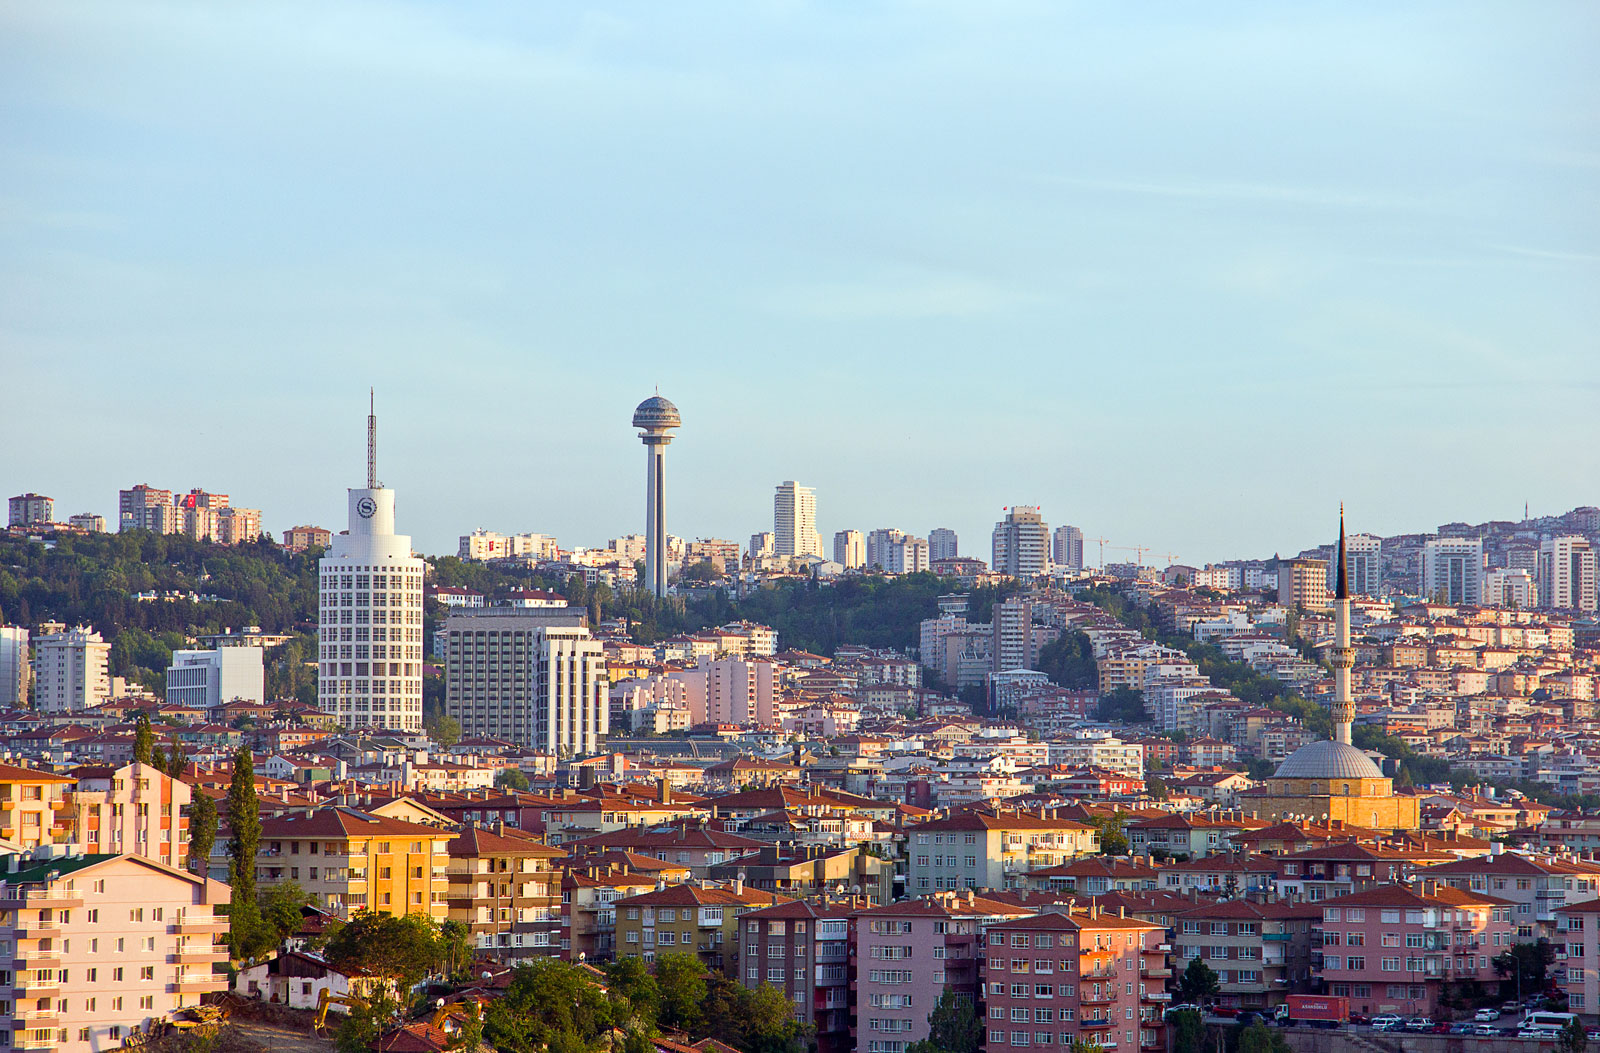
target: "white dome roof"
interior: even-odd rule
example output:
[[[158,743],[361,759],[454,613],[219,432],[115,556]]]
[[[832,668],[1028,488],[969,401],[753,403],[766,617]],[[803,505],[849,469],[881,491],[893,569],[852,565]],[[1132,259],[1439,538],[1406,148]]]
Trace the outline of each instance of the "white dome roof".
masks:
[[[1325,779],[1380,779],[1385,777],[1375,763],[1362,751],[1351,745],[1331,740],[1320,740],[1300,748],[1283,762],[1275,773],[1274,778]]]

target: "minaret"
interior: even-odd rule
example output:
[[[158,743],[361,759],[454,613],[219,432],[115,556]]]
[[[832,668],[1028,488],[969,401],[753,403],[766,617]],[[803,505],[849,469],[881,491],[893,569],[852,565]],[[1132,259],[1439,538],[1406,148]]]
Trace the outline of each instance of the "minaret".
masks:
[[[1334,697],[1330,707],[1333,741],[1351,744],[1351,729],[1354,717],[1354,705],[1351,696],[1351,670],[1354,664],[1354,653],[1350,643],[1350,606],[1347,579],[1347,563],[1343,506],[1341,502],[1340,515],[1340,531],[1336,557],[1336,579],[1334,603],[1335,627],[1335,643],[1330,655],[1330,661],[1334,674]]]
[[[681,426],[681,416],[673,404],[657,394],[640,404],[633,415],[632,426],[640,429],[641,442],[647,447],[648,461],[647,473],[646,588],[657,597],[665,596],[667,583],[666,535],[664,519],[664,447],[672,441],[671,430]]]

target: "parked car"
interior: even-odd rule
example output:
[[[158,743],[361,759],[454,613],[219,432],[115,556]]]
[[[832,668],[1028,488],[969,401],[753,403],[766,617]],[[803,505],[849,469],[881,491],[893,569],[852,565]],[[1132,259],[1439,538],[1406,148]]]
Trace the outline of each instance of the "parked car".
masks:
[[[1399,1016],[1392,1014],[1379,1014],[1371,1017],[1370,1022],[1373,1029],[1385,1031],[1396,1029],[1402,1026],[1403,1020]]]
[[[1498,1020],[1501,1014],[1499,1010],[1489,1007],[1478,1009],[1474,1016],[1474,1021],[1480,1023],[1492,1023]]]
[[[1212,1009],[1212,1014],[1217,1016],[1226,1017],[1234,1017],[1238,1015],[1239,1009],[1235,1007],[1218,1006]]]
[[[1586,1030],[1586,1037],[1590,1042],[1600,1040],[1600,1028],[1590,1028]]]
[[[1499,1028],[1485,1024],[1480,1023],[1472,1026],[1470,1034],[1480,1037],[1498,1037],[1502,1031]]]
[[[1406,1021],[1404,1025],[1404,1030],[1415,1032],[1427,1032],[1432,1030],[1434,1026],[1434,1022],[1428,1017],[1415,1017]]]
[[[1166,1017],[1179,1012],[1187,1011],[1201,1013],[1201,1007],[1195,1004],[1183,1003],[1169,1006],[1164,1012],[1163,1016]]]

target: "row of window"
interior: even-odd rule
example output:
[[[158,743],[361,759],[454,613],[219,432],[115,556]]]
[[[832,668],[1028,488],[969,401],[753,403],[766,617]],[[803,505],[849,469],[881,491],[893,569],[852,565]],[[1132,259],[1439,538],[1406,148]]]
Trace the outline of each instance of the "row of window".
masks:
[[[989,1042],[990,1046],[1005,1045],[1025,1047],[1033,1045],[1060,1045],[1068,1048],[1080,1041],[1093,1045],[1115,1045],[1114,1041],[1095,1034],[1078,1035],[1072,1032],[1061,1032],[1058,1040],[1055,1033],[1050,1031],[1011,1031],[1007,1041],[1007,1032],[1000,1030],[989,1030]],[[1134,1041],[1134,1031],[1124,1031],[1126,1043],[1131,1046]]]

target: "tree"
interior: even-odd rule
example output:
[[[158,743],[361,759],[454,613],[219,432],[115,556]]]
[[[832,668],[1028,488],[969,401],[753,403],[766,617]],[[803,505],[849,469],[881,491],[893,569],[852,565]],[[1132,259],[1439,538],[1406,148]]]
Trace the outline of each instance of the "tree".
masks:
[[[495,785],[504,789],[527,791],[531,785],[526,775],[519,768],[504,768],[495,776]]]
[[[1493,959],[1493,966],[1499,975],[1515,983],[1517,992],[1543,990],[1548,971],[1555,961],[1555,950],[1548,940],[1541,939],[1535,942],[1518,943]]]
[[[680,953],[657,954],[655,966],[655,976],[660,1002],[657,1020],[660,1026],[694,1033],[698,1030],[704,1017],[703,1005],[707,995],[706,968],[697,955]]]
[[[247,747],[241,747],[235,756],[228,798],[228,817],[232,835],[229,845],[229,868],[232,897],[230,901],[230,941],[235,957],[245,956],[245,949],[259,938],[260,921],[256,906],[256,887],[255,864],[260,838],[259,803],[256,793],[251,753]]]
[[[1280,1032],[1268,1028],[1265,1024],[1258,1022],[1240,1030],[1237,1041],[1237,1053],[1292,1053],[1291,1047]]]
[[[946,990],[929,1016],[930,1033],[928,1039],[914,1043],[908,1048],[907,1053],[977,1053],[982,1039],[982,1025],[971,999],[957,994],[952,990]]]
[[[157,745],[152,749],[150,764],[159,771],[164,773],[167,772],[168,762],[167,756],[164,750],[161,746]]]
[[[215,802],[205,790],[195,785],[192,790],[193,796],[190,808],[188,865],[190,870],[205,876],[209,868],[209,860],[218,829],[218,815]]]
[[[381,1036],[399,1017],[403,1008],[402,1003],[386,990],[378,989],[356,1004],[341,1023],[335,1035],[335,1046],[339,1053],[368,1053],[375,1048]]]
[[[136,723],[133,753],[133,758],[135,762],[149,765],[152,761],[152,753],[154,742],[154,734],[147,716],[141,714]]]
[[[1142,690],[1120,687],[1101,696],[1096,709],[1096,718],[1100,720],[1128,723],[1146,723],[1150,719],[1146,709]]]
[[[644,960],[637,955],[627,955],[605,967],[609,988],[612,994],[621,998],[629,1005],[633,1019],[647,1028],[653,1027],[657,1020],[661,996],[656,977],[652,976]]]
[[[709,977],[705,1019],[702,1031],[748,1053],[802,1053],[804,1038],[811,1029],[795,1019],[792,1004],[779,988],[765,983],[753,989],[719,975]]]
[[[1202,1014],[1194,1010],[1181,1010],[1170,1015],[1166,1020],[1173,1028],[1172,1053],[1204,1053],[1205,1039],[1205,1029]]]
[[[464,922],[448,920],[441,926],[439,935],[441,966],[447,979],[470,979],[472,966],[471,930]]]
[[[1166,781],[1158,777],[1151,776],[1147,778],[1146,787],[1151,798],[1157,801],[1164,801],[1168,799],[1170,791]]]
[[[180,780],[188,763],[181,744],[175,740],[170,745],[170,750],[168,751],[166,773],[174,779]]]
[[[1585,1053],[1588,1039],[1585,1027],[1578,1019],[1569,1020],[1562,1029],[1557,1040],[1557,1053]]]
[[[484,1038],[502,1053],[584,1053],[596,1048],[602,1035],[606,1034],[617,1020],[616,1004],[575,964],[552,959],[540,959],[516,967],[504,996],[490,1005],[485,1024]]]
[[[348,974],[375,977],[392,982],[400,992],[408,990],[438,968],[443,957],[437,925],[428,915],[417,913],[400,916],[363,911],[355,915],[328,941],[324,956],[331,965]]]
[[[1104,855],[1126,855],[1130,849],[1130,843],[1125,830],[1128,815],[1124,812],[1118,811],[1109,816],[1095,816],[1088,819],[1087,823],[1099,831],[1100,852]]]
[[[1203,1006],[1216,996],[1220,989],[1219,976],[1199,957],[1192,959],[1179,980],[1179,993],[1184,1000]]]
[[[313,898],[294,881],[273,884],[260,894],[258,906],[265,937],[270,938],[270,945],[277,946],[300,929],[304,919],[302,908],[310,904]]]
[[[459,742],[462,736],[462,729],[460,723],[454,718],[440,713],[435,719],[431,725],[426,728],[431,738],[442,747],[448,748]]]
[[[484,1036],[485,1019],[477,1002],[468,1004],[468,1014],[446,1048],[453,1051],[458,1050],[468,1053],[477,1053]]]

